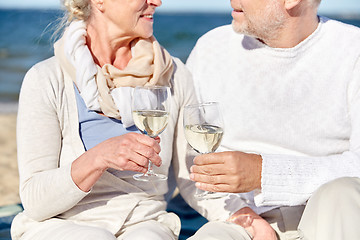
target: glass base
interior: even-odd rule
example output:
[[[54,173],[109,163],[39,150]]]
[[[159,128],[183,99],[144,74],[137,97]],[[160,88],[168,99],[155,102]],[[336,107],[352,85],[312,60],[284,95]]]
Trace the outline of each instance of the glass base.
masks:
[[[215,199],[224,197],[228,196],[228,193],[218,192],[213,192],[205,191],[198,189],[197,190],[194,196],[199,200],[206,199]]]
[[[137,174],[133,175],[133,177],[135,180],[142,181],[146,181],[144,182],[151,181],[164,181],[168,179],[168,178],[166,175],[153,173],[150,174],[147,173],[143,174]]]

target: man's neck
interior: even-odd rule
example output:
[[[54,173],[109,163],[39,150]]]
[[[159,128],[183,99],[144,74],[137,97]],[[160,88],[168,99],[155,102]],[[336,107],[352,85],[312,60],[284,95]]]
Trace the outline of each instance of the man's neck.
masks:
[[[276,38],[267,40],[261,39],[265,44],[273,48],[291,48],[296,46],[303,41],[308,37],[317,29],[319,22],[318,16],[312,12],[307,13],[302,13],[305,15],[297,16],[289,16],[287,19],[285,24],[283,28],[279,29],[279,31]]]

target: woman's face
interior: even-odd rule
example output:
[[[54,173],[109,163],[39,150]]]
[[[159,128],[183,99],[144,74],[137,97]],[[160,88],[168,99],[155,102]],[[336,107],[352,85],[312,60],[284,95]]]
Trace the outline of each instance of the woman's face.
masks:
[[[103,0],[103,13],[106,19],[109,23],[112,29],[114,28],[118,29],[116,31],[123,35],[126,35],[132,37],[137,37],[148,38],[152,36],[153,32],[153,17],[156,8],[162,4],[161,0]]]

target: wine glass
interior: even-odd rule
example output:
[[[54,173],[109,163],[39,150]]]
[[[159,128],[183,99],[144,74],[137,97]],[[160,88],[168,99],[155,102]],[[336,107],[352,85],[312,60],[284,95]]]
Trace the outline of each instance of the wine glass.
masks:
[[[148,86],[146,87],[137,87],[134,89],[132,103],[132,114],[134,122],[139,131],[143,134],[145,134],[153,138],[157,137],[160,133],[164,131],[167,125],[170,112],[171,100],[171,95],[170,88],[165,86]],[[148,166],[148,171],[144,174],[136,174],[132,177],[136,180],[143,181],[158,181],[167,180],[167,176],[162,174],[157,174],[153,171],[152,167],[152,163],[153,162],[149,161]]]
[[[224,129],[223,122],[219,107],[219,103],[215,102],[207,102],[185,106],[184,111],[183,117],[184,125],[185,137],[190,146],[197,152],[201,154],[211,153],[216,151],[220,144],[224,133]],[[219,193],[204,191],[197,188],[196,190],[195,197],[202,199],[218,198],[228,194],[224,193]]]

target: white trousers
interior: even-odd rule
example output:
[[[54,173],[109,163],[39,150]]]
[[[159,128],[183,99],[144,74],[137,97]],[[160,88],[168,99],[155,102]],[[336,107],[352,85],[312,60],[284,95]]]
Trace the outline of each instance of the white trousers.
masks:
[[[317,190],[309,200],[306,206],[286,207],[278,208],[261,215],[266,220],[267,220],[277,233],[278,239],[283,240],[303,239],[304,240],[353,240],[360,239],[360,178],[340,178],[323,185]],[[196,234],[188,240],[251,240],[252,236],[241,227],[232,223],[216,222],[209,222],[199,229]]]
[[[146,239],[151,240],[176,240],[178,236],[174,236],[173,232],[166,226],[154,220],[149,221],[143,222],[128,227],[117,237],[105,229],[95,227],[80,225],[66,221],[58,222],[60,221],[46,223],[42,228],[41,231],[27,231],[21,238],[21,240],[118,240],[142,240]]]

